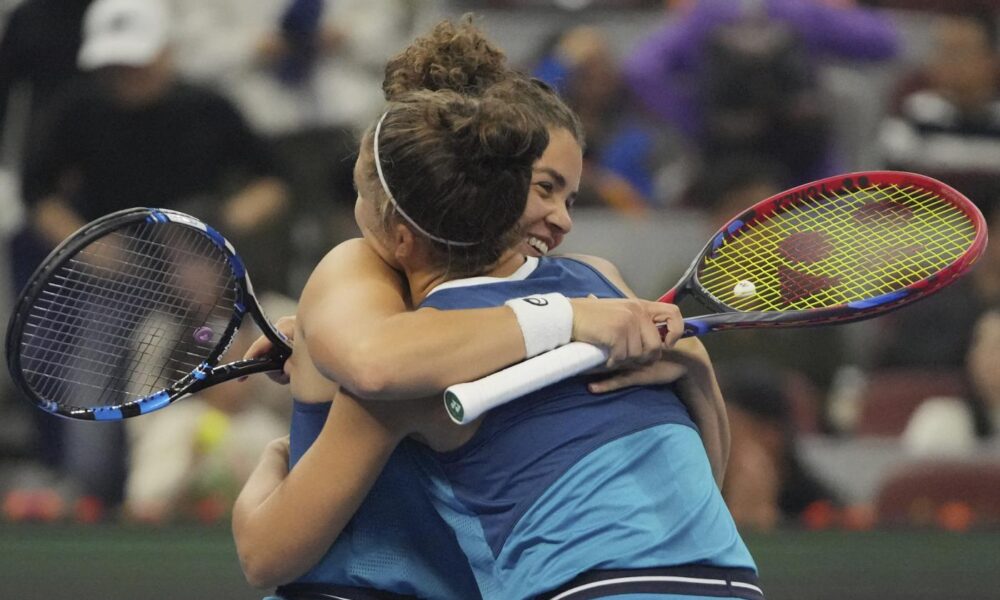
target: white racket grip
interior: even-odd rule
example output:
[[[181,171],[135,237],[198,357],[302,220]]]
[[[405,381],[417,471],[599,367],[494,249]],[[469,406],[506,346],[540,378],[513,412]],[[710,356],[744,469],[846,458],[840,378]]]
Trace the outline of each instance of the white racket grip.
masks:
[[[489,410],[510,401],[605,363],[608,359],[608,353],[602,348],[582,342],[571,342],[475,381],[451,386],[444,392],[444,400],[447,411],[452,420],[459,425],[470,423]]]

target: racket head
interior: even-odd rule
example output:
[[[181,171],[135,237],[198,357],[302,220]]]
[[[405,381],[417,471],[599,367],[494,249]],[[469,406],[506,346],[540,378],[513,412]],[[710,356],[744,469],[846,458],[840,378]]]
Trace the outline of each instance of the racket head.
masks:
[[[6,341],[7,365],[15,384],[39,407],[58,416],[88,420],[116,420],[152,412],[206,386],[253,372],[279,368],[291,350],[262,315],[242,261],[229,242],[215,230],[191,216],[170,210],[135,208],[113,213],[89,223],[64,241],[39,266],[20,295],[8,325]],[[275,356],[245,364],[217,365],[232,342],[247,312],[251,313],[266,335],[275,342]]]
[[[932,294],[961,277],[983,253],[988,239],[984,216],[970,200],[946,184],[921,174],[892,171],[870,171],[840,175],[805,184],[765,199],[727,222],[710,240],[677,285],[660,299],[672,303],[689,293],[717,314],[687,320],[688,334],[697,335],[718,330],[753,327],[791,327],[855,321],[876,316]]]

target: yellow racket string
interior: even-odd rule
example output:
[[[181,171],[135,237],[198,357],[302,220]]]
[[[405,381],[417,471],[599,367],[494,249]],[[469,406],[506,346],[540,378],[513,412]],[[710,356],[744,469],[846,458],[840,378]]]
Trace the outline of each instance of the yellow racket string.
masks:
[[[815,197],[778,210],[727,240],[699,266],[698,281],[712,295],[731,308],[742,311],[782,311],[824,308],[875,297],[905,288],[942,270],[962,255],[974,243],[975,225],[957,207],[930,191],[918,187],[879,184]],[[740,281],[753,284],[749,293],[745,283],[738,297],[735,290]]]

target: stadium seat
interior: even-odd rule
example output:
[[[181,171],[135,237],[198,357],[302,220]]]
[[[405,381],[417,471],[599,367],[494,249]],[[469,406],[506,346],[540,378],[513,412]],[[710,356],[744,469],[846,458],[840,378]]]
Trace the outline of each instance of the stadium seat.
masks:
[[[961,370],[915,368],[911,369],[891,369],[874,372],[870,375],[860,401],[860,410],[855,434],[862,436],[897,436],[902,433],[914,411],[925,399],[936,396],[965,396],[967,386],[965,377]]]
[[[972,525],[988,525],[1000,523],[1000,456],[990,459],[978,459],[939,461],[922,461],[906,465],[887,478],[881,487],[876,499],[876,509],[879,521],[886,524],[935,525],[950,529],[963,529]]]

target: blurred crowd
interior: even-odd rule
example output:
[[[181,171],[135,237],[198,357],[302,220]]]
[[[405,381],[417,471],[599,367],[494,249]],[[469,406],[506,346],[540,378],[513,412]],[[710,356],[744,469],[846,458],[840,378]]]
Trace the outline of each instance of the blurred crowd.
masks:
[[[218,227],[240,251],[272,317],[291,313],[306,275],[329,248],[354,234],[352,171],[357,137],[381,111],[384,61],[439,18],[477,10],[487,31],[494,16],[506,23],[548,23],[542,36],[498,30],[525,70],[559,90],[581,117],[587,136],[585,176],[577,207],[590,220],[658,219],[713,231],[742,208],[791,186],[849,170],[904,169],[937,177],[968,195],[986,215],[994,240],[1000,240],[1000,3],[989,0],[620,0],[447,2],[443,0],[9,0],[0,3],[0,307],[3,318],[35,267],[55,245],[86,222],[109,212],[140,205],[182,209]],[[1000,525],[1000,244],[994,243],[969,277],[925,302],[857,326],[774,332],[735,331],[706,338],[729,408],[734,443],[724,495],[739,524],[760,530],[783,526],[868,528],[880,523],[934,524],[953,529]],[[121,424],[68,423],[33,409],[0,377],[0,489],[5,517],[12,520],[125,519],[151,523],[223,517],[266,442],[288,431],[288,391],[261,377],[212,388],[169,409]],[[609,24],[638,15],[647,27],[626,35]],[[238,357],[256,333],[249,329],[229,352]]]

